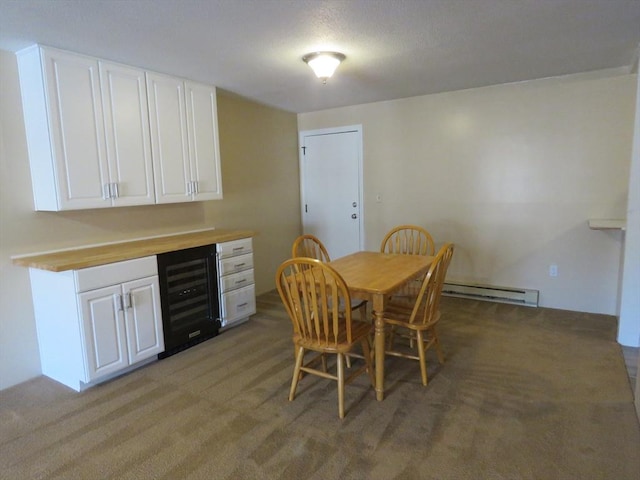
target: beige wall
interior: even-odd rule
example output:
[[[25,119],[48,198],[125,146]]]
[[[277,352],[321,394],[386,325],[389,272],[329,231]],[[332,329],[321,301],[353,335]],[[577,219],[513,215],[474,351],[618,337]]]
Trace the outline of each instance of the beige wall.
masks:
[[[454,241],[457,247],[449,274],[449,279],[539,290],[541,306],[616,315],[622,239],[622,231],[591,231],[586,224],[589,218],[621,218],[625,216],[635,97],[635,76],[616,71],[608,71],[367,104],[298,115],[299,131],[358,124],[363,125],[365,242],[368,249],[377,249],[385,231],[397,223],[415,223],[425,226],[439,243]],[[558,264],[558,278],[548,276],[549,264]],[[375,203],[377,193],[382,194],[382,203]]]
[[[83,244],[112,241],[208,227],[253,229],[259,233],[254,239],[257,292],[261,293],[272,289],[276,266],[289,255],[291,242],[300,231],[296,116],[220,92],[218,100],[224,200],[220,201],[68,212],[34,212],[16,61],[12,53],[0,51],[0,214],[0,390],[40,374],[39,356],[27,269],[12,266],[9,256]]]

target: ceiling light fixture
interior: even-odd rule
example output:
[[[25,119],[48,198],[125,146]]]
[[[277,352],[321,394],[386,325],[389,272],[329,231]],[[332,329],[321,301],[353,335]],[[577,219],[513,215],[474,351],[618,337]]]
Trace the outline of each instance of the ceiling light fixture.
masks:
[[[346,57],[344,54],[336,52],[316,52],[305,55],[302,60],[312,68],[318,78],[322,80],[323,84],[326,84],[326,80],[331,77],[338,66]]]

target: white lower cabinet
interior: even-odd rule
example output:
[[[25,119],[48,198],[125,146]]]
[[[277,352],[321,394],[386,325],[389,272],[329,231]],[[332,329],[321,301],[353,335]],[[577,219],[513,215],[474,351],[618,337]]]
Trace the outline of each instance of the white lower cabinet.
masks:
[[[223,328],[245,321],[256,312],[255,290],[252,247],[252,238],[246,238],[217,244],[220,303],[220,311]]]
[[[147,257],[73,271],[53,272],[31,268],[30,272],[43,374],[48,376],[78,391],[82,390],[87,384],[96,383],[128,370],[146,360],[155,358],[164,348],[156,256]]]

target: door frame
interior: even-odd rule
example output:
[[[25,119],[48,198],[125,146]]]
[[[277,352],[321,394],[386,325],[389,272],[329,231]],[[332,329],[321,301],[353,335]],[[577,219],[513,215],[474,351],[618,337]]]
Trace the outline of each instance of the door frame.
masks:
[[[364,203],[363,160],[363,145],[362,124],[356,124],[347,126],[308,130],[299,131],[298,146],[299,144],[300,199],[301,203],[300,210],[302,229],[304,234],[304,207],[305,203],[304,164],[304,157],[303,153],[304,137],[356,132],[358,136],[358,191],[359,213],[359,224],[360,240],[359,249],[364,250],[365,241],[364,218]]]

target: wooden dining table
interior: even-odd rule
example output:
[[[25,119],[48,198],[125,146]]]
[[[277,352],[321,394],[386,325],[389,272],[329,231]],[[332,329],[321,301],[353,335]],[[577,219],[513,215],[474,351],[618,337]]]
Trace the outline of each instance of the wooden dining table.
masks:
[[[376,397],[379,402],[384,399],[385,326],[383,321],[386,301],[391,294],[408,282],[426,273],[435,257],[431,256],[396,254],[390,254],[377,252],[361,251],[334,260],[328,263],[343,277],[352,297],[371,301],[373,311],[375,331],[374,342],[375,368],[375,383]]]

